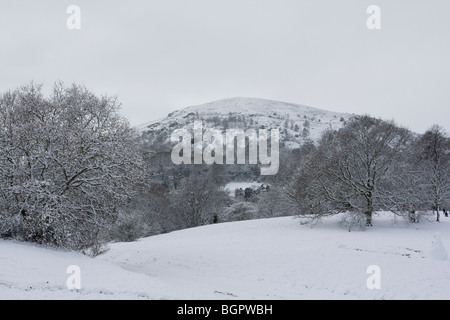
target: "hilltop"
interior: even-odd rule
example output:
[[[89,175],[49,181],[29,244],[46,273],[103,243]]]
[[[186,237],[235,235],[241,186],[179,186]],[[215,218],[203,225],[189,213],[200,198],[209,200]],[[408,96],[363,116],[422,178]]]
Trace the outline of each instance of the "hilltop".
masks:
[[[192,128],[193,121],[202,120],[205,128],[209,127],[221,130],[230,128],[243,129],[279,129],[282,141],[286,147],[298,147],[306,141],[315,141],[321,136],[322,132],[328,129],[338,129],[345,125],[355,115],[333,112],[298,104],[255,98],[236,97],[216,101],[200,105],[187,107],[177,111],[172,112],[165,118],[142,124],[138,128],[146,139],[152,140],[152,137],[162,135],[165,142],[169,141],[171,132],[176,129],[183,128]]]

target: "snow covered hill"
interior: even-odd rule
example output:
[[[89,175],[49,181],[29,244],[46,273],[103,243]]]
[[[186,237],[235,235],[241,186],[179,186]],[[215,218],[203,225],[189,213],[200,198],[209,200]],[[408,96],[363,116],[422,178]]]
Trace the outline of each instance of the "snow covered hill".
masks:
[[[250,128],[257,129],[280,129],[281,141],[285,141],[288,146],[298,146],[307,140],[316,141],[325,129],[339,129],[350,119],[355,116],[349,114],[332,112],[301,105],[283,102],[253,98],[229,98],[201,105],[188,107],[171,113],[165,118],[140,125],[138,129],[150,136],[156,134],[164,134],[169,140],[171,131],[181,128],[191,129],[195,120],[202,120],[206,128],[225,129],[229,128],[244,129]]]
[[[298,219],[288,217],[210,225],[146,238],[136,242],[111,244],[108,252],[95,258],[90,258],[81,254],[9,241],[0,241],[0,299],[448,299],[450,295],[450,261],[445,253],[450,247],[450,220],[443,218],[441,223],[433,223],[406,225],[387,214],[375,216],[375,226],[364,232],[349,232],[337,226],[338,217],[329,218],[313,228],[300,224]],[[76,265],[80,267],[81,290],[69,290],[66,286],[67,275],[66,270],[69,265]],[[381,289],[369,289],[367,283],[372,281],[374,276],[379,276]],[[372,266],[377,266],[380,274],[372,274]]]

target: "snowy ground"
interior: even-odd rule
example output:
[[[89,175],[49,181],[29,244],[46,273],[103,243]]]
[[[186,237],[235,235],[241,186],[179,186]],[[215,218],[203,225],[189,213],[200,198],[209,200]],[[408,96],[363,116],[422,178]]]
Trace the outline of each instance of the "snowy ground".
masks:
[[[414,225],[405,225],[399,220],[395,224],[390,217],[384,216],[374,218],[375,226],[367,231],[349,232],[339,227],[336,218],[331,218],[311,228],[290,217],[212,225],[155,236],[132,243],[112,243],[108,252],[95,258],[90,258],[81,254],[8,241],[0,241],[0,299],[450,299],[450,260],[445,257],[445,249],[450,249],[450,218],[442,217],[443,222]],[[81,290],[69,290],[66,286],[67,275],[66,270],[69,265],[79,265],[81,272]],[[367,279],[372,275],[367,273],[367,268],[373,264],[380,268],[381,289],[368,290]],[[434,237],[439,232],[442,243]]]

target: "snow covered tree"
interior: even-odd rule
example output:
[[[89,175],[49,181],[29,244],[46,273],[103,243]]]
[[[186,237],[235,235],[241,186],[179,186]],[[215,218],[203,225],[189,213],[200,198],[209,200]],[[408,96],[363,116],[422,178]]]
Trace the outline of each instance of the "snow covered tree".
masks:
[[[327,166],[326,157],[330,157],[325,154],[333,147],[335,138],[336,132],[332,131],[326,131],[322,136],[318,147],[313,146],[307,151],[306,155],[297,157],[295,163],[291,163],[286,170],[282,170],[283,177],[278,177],[279,181],[278,184],[297,211],[299,215],[305,216],[309,216],[314,219],[323,217],[327,215],[332,215],[344,211],[345,208],[340,207],[328,200],[326,194],[322,185],[323,181],[330,178],[325,169]]]
[[[193,173],[192,175],[183,179],[177,189],[172,191],[171,200],[175,213],[179,218],[180,225],[185,228],[190,228],[210,224],[213,222],[215,216],[219,215],[225,206],[229,197],[225,191],[213,181],[208,174],[199,174]]]
[[[433,208],[437,213],[437,222],[440,218],[439,211],[450,196],[450,141],[442,127],[435,125],[425,132],[417,141],[415,146],[417,170],[420,178],[419,182],[423,187],[422,194],[423,202],[429,209]]]
[[[296,202],[303,213],[320,216],[335,214],[342,212],[356,212],[364,214],[367,226],[372,226],[372,214],[377,210],[389,210],[392,205],[391,200],[385,197],[389,190],[384,190],[384,182],[397,178],[394,165],[400,161],[402,153],[406,148],[411,134],[405,129],[400,128],[392,122],[388,122],[366,116],[362,116],[353,120],[345,127],[337,131],[329,131],[324,134],[317,149],[310,156],[306,163],[301,164],[297,174],[293,176],[291,191],[287,193],[292,200]]]
[[[229,207],[225,209],[219,214],[220,218],[219,222],[220,221],[230,222],[233,221],[241,221],[255,219],[258,214],[258,209],[256,205],[250,202],[241,202],[239,201],[234,203]]]
[[[67,87],[60,83],[55,85],[52,93],[48,98],[43,95],[41,85],[32,84],[16,90],[4,93],[0,98],[0,186],[2,200],[6,203],[7,208],[0,213],[1,229],[2,234],[25,240],[77,249],[81,249],[97,245],[105,235],[117,217],[119,207],[125,202],[131,191],[133,182],[140,176],[141,157],[135,139],[135,134],[127,122],[118,113],[119,104],[116,98],[106,96],[98,97],[83,87],[75,85]]]

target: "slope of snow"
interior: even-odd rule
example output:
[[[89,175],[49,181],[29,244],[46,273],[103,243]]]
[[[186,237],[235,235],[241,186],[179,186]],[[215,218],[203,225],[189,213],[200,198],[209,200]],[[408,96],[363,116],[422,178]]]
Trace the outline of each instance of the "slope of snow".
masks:
[[[391,216],[382,215],[374,219],[375,226],[367,231],[349,232],[337,226],[337,217],[330,218],[312,228],[290,217],[219,224],[184,230],[142,239],[137,242],[111,244],[108,252],[95,258],[89,258],[80,254],[7,241],[0,241],[0,299],[227,299],[449,299],[450,260],[446,259],[434,259],[435,235],[438,231],[440,252],[450,247],[450,220],[443,219],[442,223],[431,223],[416,225],[405,225],[399,222],[393,224]],[[81,290],[71,291],[66,288],[66,269],[68,265],[78,265],[81,269]],[[381,289],[370,290],[367,286],[369,265],[380,267]]]
[[[0,299],[72,299],[163,299],[167,298],[172,299],[177,298],[176,291],[166,284],[162,284],[158,279],[126,271],[118,266],[97,259],[93,259],[78,253],[49,248],[44,248],[30,244],[8,241],[0,241]],[[68,266],[77,265],[80,269],[81,290],[69,290],[66,283],[71,273],[66,273]]]

